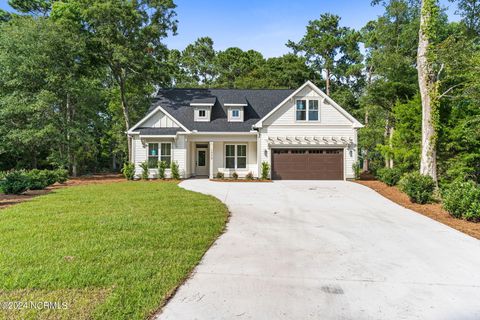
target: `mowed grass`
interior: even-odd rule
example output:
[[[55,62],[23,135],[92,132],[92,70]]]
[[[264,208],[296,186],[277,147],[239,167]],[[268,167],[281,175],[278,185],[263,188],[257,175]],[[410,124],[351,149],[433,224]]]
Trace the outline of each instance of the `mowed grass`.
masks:
[[[58,190],[53,193],[4,209],[0,211],[0,303],[7,301],[30,301],[63,302],[68,304],[68,308],[63,310],[0,310],[0,317],[19,319],[145,319],[159,308],[168,296],[189,274],[212,243],[223,231],[228,215],[226,206],[215,198],[181,189],[175,182],[125,182],[72,187]]]

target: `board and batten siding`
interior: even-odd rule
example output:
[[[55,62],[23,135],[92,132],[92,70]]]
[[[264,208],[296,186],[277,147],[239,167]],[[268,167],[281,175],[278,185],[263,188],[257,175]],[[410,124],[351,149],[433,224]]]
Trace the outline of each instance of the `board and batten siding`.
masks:
[[[157,112],[148,119],[141,124],[141,127],[156,128],[179,128],[178,124],[174,122],[171,118],[164,114],[162,111],[158,110]]]
[[[263,122],[263,128],[260,129],[259,140],[259,152],[260,154],[258,167],[260,171],[261,162],[265,161],[271,163],[271,149],[267,138],[272,137],[318,136],[323,137],[343,137],[348,139],[352,139],[354,145],[349,147],[341,146],[337,148],[344,148],[344,166],[345,178],[354,178],[353,165],[358,160],[357,147],[357,131],[353,126],[352,122],[343,114],[330,104],[325,102],[325,99],[309,87],[306,87],[294,97],[285,102],[276,112]],[[296,121],[296,99],[317,99],[319,102],[319,121]],[[325,148],[333,147],[333,145],[320,145],[298,144],[293,143],[284,145],[281,147]]]

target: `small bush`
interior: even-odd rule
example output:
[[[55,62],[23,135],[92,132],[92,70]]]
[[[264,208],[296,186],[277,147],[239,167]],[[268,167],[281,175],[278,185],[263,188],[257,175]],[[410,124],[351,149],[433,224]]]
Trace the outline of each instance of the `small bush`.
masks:
[[[57,182],[57,175],[55,171],[51,170],[43,170],[45,176],[47,180],[48,185],[51,185]]]
[[[180,179],[179,166],[177,162],[175,161],[171,163],[171,175],[173,179],[178,180]]]
[[[216,178],[219,179],[224,179],[224,173],[219,171],[219,172],[216,173]]]
[[[135,163],[129,163],[127,162],[123,164],[122,171],[124,177],[128,180],[133,180],[134,177],[135,179]]]
[[[478,222],[480,221],[480,187],[472,181],[465,182],[461,181],[456,181],[446,187],[442,194],[443,200],[443,207],[453,216],[457,218],[461,218],[466,220]]]
[[[402,174],[402,172],[397,168],[382,168],[378,170],[377,169],[376,175],[379,180],[390,186],[393,186],[398,184],[401,178]]]
[[[254,176],[252,172],[248,172],[245,178],[247,179],[245,180],[254,180]]]
[[[13,171],[5,174],[4,179],[1,184],[1,188],[5,194],[20,194],[24,192],[28,189],[30,184],[30,180],[26,173],[22,171]]]
[[[237,180],[239,176],[237,176],[239,175],[235,172],[232,173],[232,178],[235,180]]]
[[[404,175],[399,183],[400,189],[407,194],[412,202],[422,204],[429,202],[432,198],[433,193],[435,189],[435,183],[433,179],[429,176],[420,174],[419,172],[412,172]]]
[[[57,169],[56,171],[55,169],[56,180],[57,182],[62,184],[66,182],[68,179],[68,170],[64,169]]]
[[[159,161],[158,163],[159,177],[161,179],[165,179],[166,177],[166,173],[165,175],[166,170],[168,167],[168,165],[166,161]]]
[[[362,167],[361,169],[360,164],[358,161],[353,164],[352,163],[353,174],[355,175],[355,179],[360,179],[360,171],[362,171]]]
[[[146,161],[142,163],[141,162],[140,166],[142,170],[141,177],[142,179],[147,180],[148,180],[149,176],[149,165],[147,161]]]
[[[264,161],[261,165],[261,177],[263,180],[267,180],[269,176],[270,170],[270,164],[268,162]]]
[[[35,190],[40,190],[44,189],[50,185],[52,184],[50,175],[48,174],[48,170],[42,170],[34,169],[25,173],[29,180],[29,185],[28,189]]]

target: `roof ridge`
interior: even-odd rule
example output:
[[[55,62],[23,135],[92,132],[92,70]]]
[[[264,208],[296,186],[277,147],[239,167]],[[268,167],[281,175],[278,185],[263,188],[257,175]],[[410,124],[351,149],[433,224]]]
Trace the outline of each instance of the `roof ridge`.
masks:
[[[157,91],[166,90],[229,90],[231,91],[236,90],[240,91],[241,90],[245,91],[249,90],[253,91],[254,90],[262,90],[266,91],[283,90],[285,91],[290,90],[294,90],[296,89],[282,88],[272,88],[274,89],[266,88],[199,88],[192,87],[188,88],[162,88]]]

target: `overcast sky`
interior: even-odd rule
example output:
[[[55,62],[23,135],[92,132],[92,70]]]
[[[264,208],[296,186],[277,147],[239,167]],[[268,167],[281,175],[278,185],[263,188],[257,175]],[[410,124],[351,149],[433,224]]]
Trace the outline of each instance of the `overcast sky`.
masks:
[[[251,1],[211,0],[213,1],[176,0],[179,25],[178,34],[165,40],[169,48],[181,49],[201,36],[210,36],[214,41],[216,50],[222,50],[226,48],[236,46],[244,50],[253,49],[259,51],[266,57],[279,56],[289,51],[284,44],[289,40],[298,41],[304,33],[308,21],[319,17],[319,15],[326,12],[336,14],[342,17],[341,24],[347,26],[359,29],[382,13],[382,8],[378,6],[372,7],[370,4],[371,0],[271,0]],[[442,5],[449,8],[448,12],[451,19],[459,19],[454,15],[455,5],[445,0],[441,0]],[[0,0],[0,8],[10,10],[7,0]]]

